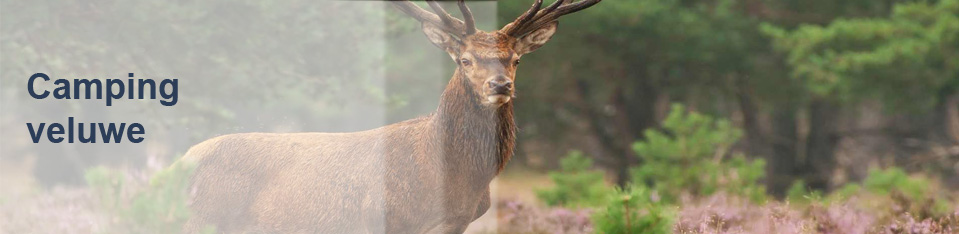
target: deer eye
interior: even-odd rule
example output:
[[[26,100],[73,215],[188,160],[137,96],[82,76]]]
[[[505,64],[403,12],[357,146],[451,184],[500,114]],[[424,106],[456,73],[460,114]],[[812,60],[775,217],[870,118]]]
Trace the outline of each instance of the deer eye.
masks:
[[[459,61],[462,66],[470,66],[472,63],[469,59],[461,58]]]
[[[520,64],[520,60],[518,59],[514,61],[513,64],[514,66],[518,66]]]

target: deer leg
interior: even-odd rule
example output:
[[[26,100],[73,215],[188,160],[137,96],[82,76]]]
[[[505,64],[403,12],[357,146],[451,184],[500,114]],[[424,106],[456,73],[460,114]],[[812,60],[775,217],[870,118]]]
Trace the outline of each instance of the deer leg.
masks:
[[[435,234],[460,234],[464,233],[466,229],[470,222],[469,217],[450,217],[445,221],[441,224],[424,233]]]
[[[477,205],[470,216],[462,215],[455,215],[446,217],[442,223],[426,232],[427,233],[445,234],[454,233],[459,234],[464,232],[470,223],[474,221],[486,213],[491,205],[490,192],[488,188],[487,189],[476,203]]]
[[[196,234],[201,233],[208,227],[213,227],[201,218],[195,215],[190,217],[184,225],[180,233],[189,234]]]
[[[479,204],[476,208],[475,214],[472,220],[474,221],[482,216],[487,212],[491,205],[490,192],[488,188],[487,190],[483,195],[483,197],[479,200]]]

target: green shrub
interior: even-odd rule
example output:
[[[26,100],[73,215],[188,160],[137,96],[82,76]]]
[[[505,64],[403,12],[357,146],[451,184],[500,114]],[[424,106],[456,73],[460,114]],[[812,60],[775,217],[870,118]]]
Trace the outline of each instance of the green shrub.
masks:
[[[121,200],[123,200],[123,189],[126,184],[126,178],[123,172],[112,170],[102,166],[86,169],[84,177],[88,185],[98,198],[101,206],[108,210],[115,210],[122,204]]]
[[[549,176],[555,185],[552,188],[536,191],[538,198],[551,206],[588,207],[600,206],[604,204],[607,197],[612,190],[611,186],[607,185],[604,179],[604,175],[602,171],[592,169],[593,162],[590,158],[586,157],[579,151],[572,151],[560,161],[561,166],[561,170],[556,172],[550,172]]]
[[[826,200],[829,202],[839,202],[848,200],[850,197],[854,196],[862,191],[862,187],[857,184],[846,184],[838,189],[830,193]]]
[[[756,203],[766,200],[765,188],[757,182],[764,176],[765,164],[762,159],[748,160],[738,153],[731,158],[724,158],[728,149],[742,137],[742,131],[733,127],[729,121],[710,117],[693,112],[687,113],[682,105],[674,104],[670,113],[664,121],[662,131],[651,129],[645,131],[645,140],[635,143],[632,147],[643,160],[642,165],[631,170],[631,176],[637,187],[649,185],[668,202],[676,202],[679,195],[685,192],[697,196],[706,196],[721,190],[729,193],[747,197]]]
[[[937,191],[934,186],[934,181],[928,178],[920,176],[909,176],[906,172],[899,168],[894,167],[883,170],[871,170],[868,176],[863,182],[863,189],[868,192],[876,195],[888,197],[898,204],[896,204],[909,212],[921,217],[942,216],[949,214],[950,210],[948,199]]]
[[[102,167],[90,168],[85,174],[85,179],[95,195],[99,197],[103,208],[115,216],[116,225],[112,230],[121,233],[127,232],[144,233],[178,233],[191,214],[187,206],[188,196],[188,182],[194,166],[180,164],[174,165],[158,172],[150,179],[148,184],[144,186],[126,177],[123,172]],[[206,233],[214,233],[213,229],[209,228]]]
[[[787,192],[786,200],[793,204],[806,205],[814,204],[823,205],[845,202],[854,196],[858,197],[858,203],[868,207],[872,207],[873,211],[884,214],[888,217],[895,217],[904,212],[924,218],[939,217],[949,214],[950,210],[948,199],[942,194],[935,190],[934,181],[920,176],[910,176],[902,169],[893,167],[885,170],[871,170],[868,176],[864,180],[861,185],[852,183],[844,185],[825,196],[818,190],[808,191],[805,184],[802,180],[796,180]]]
[[[863,186],[870,192],[882,195],[888,195],[893,192],[899,192],[911,199],[919,199],[925,196],[930,191],[930,181],[924,178],[911,178],[902,169],[893,167],[885,170],[871,170],[868,176],[863,182]]]
[[[823,201],[823,195],[822,191],[818,190],[809,190],[804,180],[800,179],[795,181],[794,181],[787,191],[785,199],[789,202],[794,204],[809,205],[807,204],[819,203]]]
[[[793,182],[787,191],[785,197],[786,201],[793,203],[802,203],[808,201],[810,193],[803,180],[800,179]]]
[[[672,208],[660,202],[653,198],[648,189],[641,187],[634,187],[624,190],[617,189],[611,194],[606,206],[602,210],[598,210],[592,217],[597,233],[617,234],[622,233],[671,233],[674,220],[675,212]]]

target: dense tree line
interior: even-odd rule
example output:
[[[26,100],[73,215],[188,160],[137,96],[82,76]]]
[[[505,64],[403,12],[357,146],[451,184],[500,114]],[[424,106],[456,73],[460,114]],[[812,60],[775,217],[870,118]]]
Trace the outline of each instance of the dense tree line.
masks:
[[[553,43],[526,60],[520,71],[518,107],[524,142],[533,149],[551,149],[535,145],[563,143],[587,150],[601,166],[614,173],[619,184],[626,184],[628,166],[641,164],[629,146],[642,138],[643,129],[656,128],[670,102],[684,102],[692,109],[729,118],[745,130],[744,142],[734,149],[766,159],[770,191],[781,195],[793,180],[803,179],[814,189],[829,189],[843,181],[862,178],[868,166],[895,164],[952,175],[957,151],[929,153],[959,144],[958,85],[959,1],[847,1],[729,0],[707,1],[683,0],[642,0],[638,1],[606,1],[591,10],[564,19]],[[551,155],[562,155],[562,147],[554,152],[529,152],[521,155],[534,164],[551,166]],[[501,21],[527,8],[528,2],[501,2]]]

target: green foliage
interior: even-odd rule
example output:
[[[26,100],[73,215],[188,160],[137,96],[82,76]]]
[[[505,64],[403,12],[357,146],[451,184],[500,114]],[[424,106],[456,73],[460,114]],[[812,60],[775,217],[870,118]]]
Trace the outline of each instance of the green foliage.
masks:
[[[861,187],[857,184],[847,184],[838,189],[833,191],[826,196],[821,190],[810,190],[802,179],[794,181],[794,182],[787,191],[785,200],[793,204],[805,205],[814,204],[826,204],[824,205],[847,201],[847,199],[861,192]]]
[[[922,178],[910,178],[906,172],[899,168],[891,168],[884,170],[872,170],[862,184],[870,192],[882,195],[887,195],[893,192],[898,191],[911,198],[916,199],[923,197],[929,190],[930,182]]]
[[[634,187],[624,190],[617,189],[611,194],[605,207],[594,214],[592,218],[596,229],[598,233],[618,234],[621,233],[671,233],[672,227],[674,220],[674,212],[672,208],[654,198],[650,191],[642,187]]]
[[[899,206],[907,211],[920,216],[941,216],[950,213],[950,206],[948,200],[934,188],[934,183],[931,179],[920,176],[909,176],[906,172],[899,168],[894,167],[883,170],[872,170],[863,182],[863,189],[872,194],[890,198]]]
[[[638,138],[647,122],[638,121],[646,119],[656,95],[664,94],[697,102],[699,107],[707,110],[738,88],[725,84],[768,85],[750,90],[788,98],[795,98],[780,68],[768,68],[768,40],[758,31],[758,17],[749,13],[741,0],[632,0],[628,1],[605,1],[586,10],[564,16],[561,28],[549,43],[526,58],[516,75],[525,81],[516,83],[518,90],[524,90],[524,99],[518,99],[517,118],[526,125],[526,133],[535,138],[562,136],[574,127],[554,127],[558,125],[574,125],[580,121],[567,121],[570,114],[593,121],[603,121],[613,136],[625,133]],[[622,98],[622,108],[631,111],[620,112],[631,125],[638,127],[632,129],[613,126],[613,122],[594,119],[605,115],[603,108],[582,108],[583,104],[596,107],[617,106],[616,102],[610,103],[610,97]],[[500,22],[509,22],[529,8],[530,1],[500,1]],[[576,102],[554,102],[545,100],[563,100],[570,97],[569,91],[584,90]]]
[[[742,131],[733,127],[727,120],[717,119],[693,112],[687,113],[682,105],[675,104],[663,124],[663,130],[646,130],[646,140],[634,144],[634,149],[643,160],[642,165],[631,170],[633,180],[639,187],[649,184],[669,202],[676,202],[679,195],[685,192],[698,196],[709,195],[721,190],[734,194],[745,196],[756,202],[765,201],[765,188],[757,182],[764,176],[764,161],[759,159],[750,161],[740,154],[728,159],[723,158],[727,150],[742,136]]]
[[[148,185],[141,187],[134,186],[135,182],[130,180],[120,171],[109,169],[101,166],[89,170],[85,173],[85,177],[90,187],[99,198],[103,207],[117,217],[118,225],[134,232],[178,233],[191,214],[187,206],[188,196],[188,181],[194,166],[178,163],[157,173],[150,179]],[[204,233],[213,233],[214,229],[208,228]]]
[[[910,176],[900,168],[893,167],[885,170],[872,170],[861,184],[847,184],[833,191],[826,196],[819,190],[809,191],[803,180],[796,180],[787,192],[786,200],[793,204],[804,205],[816,204],[825,205],[849,201],[851,197],[856,196],[867,203],[877,204],[876,211],[895,216],[904,211],[922,217],[940,216],[949,214],[950,210],[948,199],[935,190],[934,182],[928,178],[917,176]]]
[[[861,192],[863,188],[858,184],[847,184],[838,189],[831,192],[828,198],[830,202],[844,201],[853,196]]]
[[[814,190],[810,191],[807,187],[806,182],[800,179],[795,181],[788,189],[786,195],[786,200],[790,202],[790,203],[807,204],[815,202],[818,202],[822,200],[822,191],[818,190]]]
[[[578,151],[571,151],[566,157],[561,160],[561,170],[557,172],[550,172],[549,176],[556,186],[548,189],[536,191],[538,198],[547,204],[553,206],[589,207],[598,206],[604,204],[609,194],[613,189],[604,182],[604,175],[602,171],[592,169],[592,160]]]
[[[108,209],[116,209],[121,203],[123,189],[126,183],[126,178],[122,172],[110,169],[102,166],[99,166],[86,170],[84,177],[90,187],[98,197],[101,205]]]
[[[899,168],[894,167],[883,170],[874,170],[870,171],[869,175],[863,182],[863,187],[866,191],[883,196],[888,196],[913,213],[931,215],[941,215],[948,214],[950,210],[949,204],[946,198],[941,195],[934,187],[934,183],[931,179],[919,176],[909,176],[906,172]]]
[[[930,108],[941,99],[940,92],[959,89],[959,59],[955,59],[959,49],[959,0],[944,0],[937,3],[925,1],[897,4],[888,18],[872,18],[838,19],[825,26],[804,25],[790,32],[765,23],[761,30],[772,38],[777,49],[787,54],[787,62],[792,68],[792,77],[804,82],[811,92],[816,95],[848,100],[868,98],[877,98],[894,107],[911,108]]]
[[[790,202],[798,202],[806,200],[807,195],[809,192],[803,180],[797,180],[787,189],[786,196],[786,200]]]

